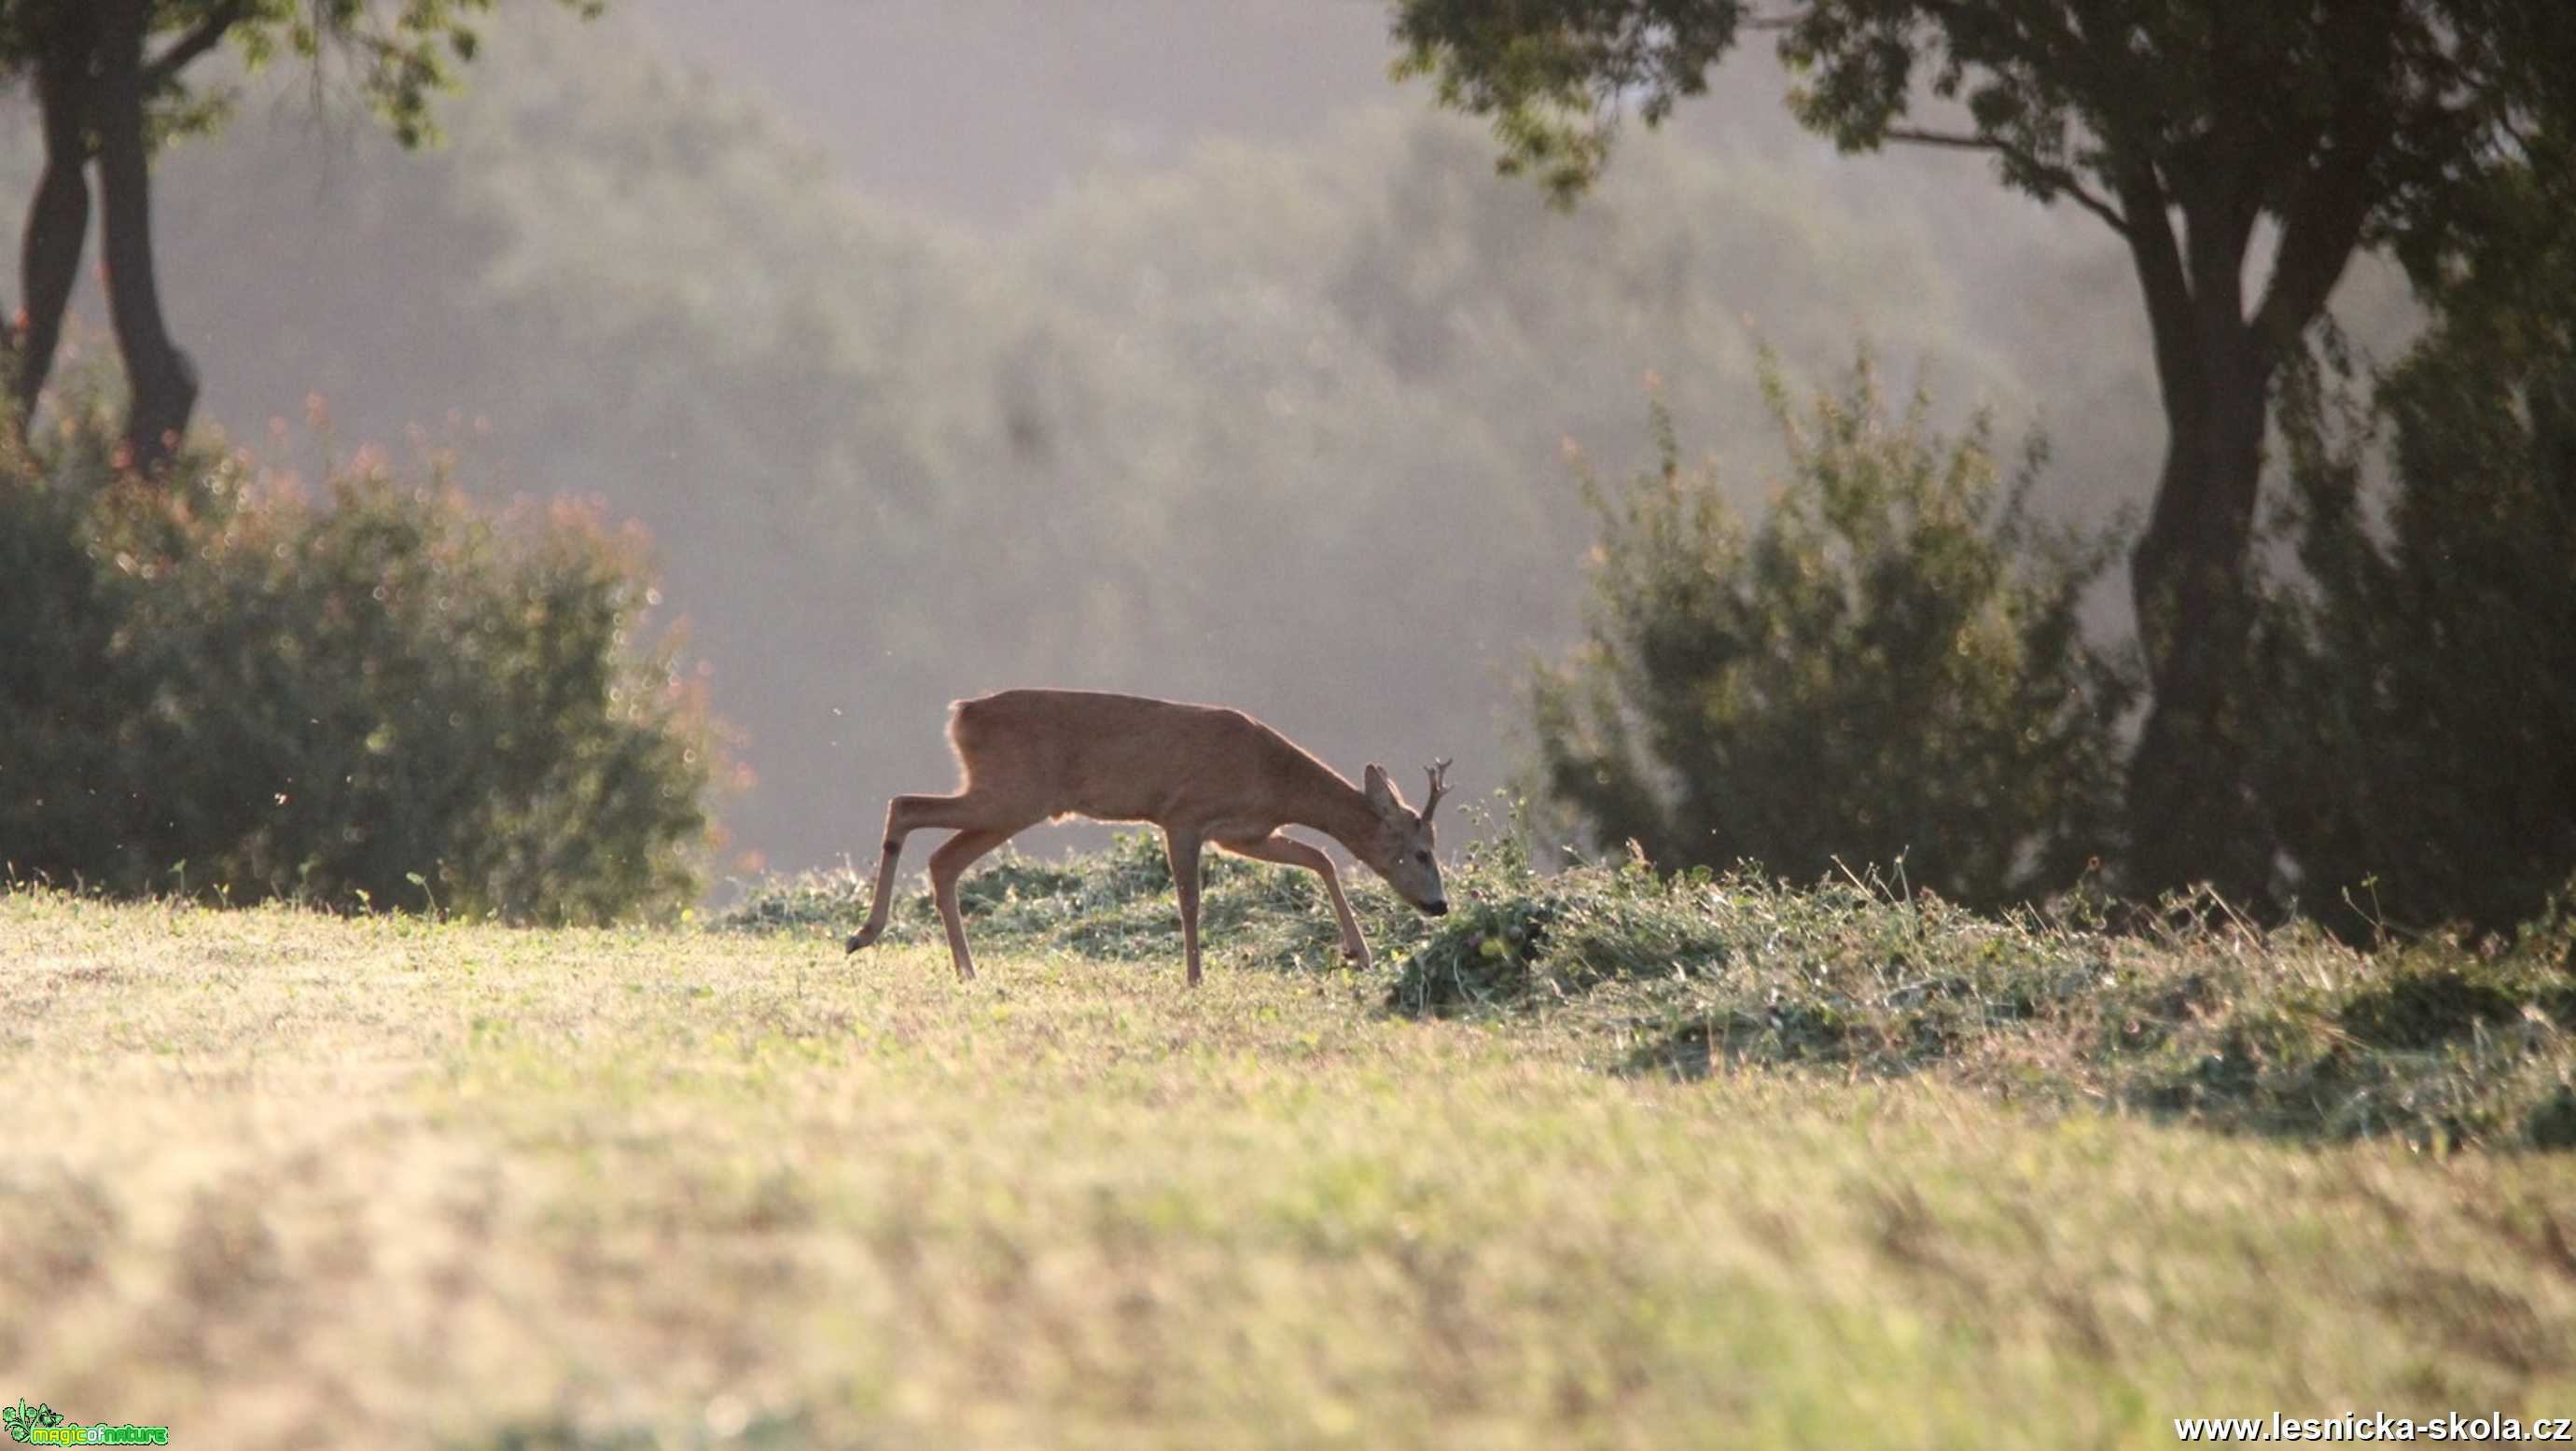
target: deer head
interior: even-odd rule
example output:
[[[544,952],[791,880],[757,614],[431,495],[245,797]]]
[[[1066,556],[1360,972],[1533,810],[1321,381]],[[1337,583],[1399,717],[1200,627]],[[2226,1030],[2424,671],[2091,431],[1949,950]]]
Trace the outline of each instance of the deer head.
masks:
[[[1363,791],[1377,818],[1378,831],[1366,850],[1352,849],[1414,907],[1430,915],[1445,915],[1448,905],[1436,855],[1436,840],[1431,817],[1445,791],[1444,774],[1449,762],[1444,759],[1429,767],[1429,795],[1418,814],[1404,804],[1383,767],[1373,763],[1366,768]]]

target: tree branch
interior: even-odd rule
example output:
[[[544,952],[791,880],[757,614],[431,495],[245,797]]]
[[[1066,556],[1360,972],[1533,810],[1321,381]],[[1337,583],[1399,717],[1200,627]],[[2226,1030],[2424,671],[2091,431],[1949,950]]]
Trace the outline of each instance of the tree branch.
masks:
[[[2441,128],[2453,118],[2435,101],[2432,115],[2398,116],[2381,90],[2371,84],[2391,62],[2393,29],[2379,13],[2389,5],[2355,6],[2335,14],[2360,33],[2360,44],[2329,31],[2328,40],[2346,40],[2337,51],[2349,77],[2336,101],[2323,154],[2295,180],[2281,210],[2281,234],[2271,272],[2252,321],[2258,344],[2278,353],[2287,351],[2322,310],[2360,241],[2372,211],[2385,190],[2374,175],[2400,131]]]
[[[2170,413],[2178,407],[2197,407],[2203,369],[2195,344],[2193,299],[2169,216],[2169,199],[2151,167],[2135,165],[2122,168],[2119,178],[2120,195],[2134,223],[2128,237],[2148,312],[2160,390]]]
[[[1989,151],[2001,155],[2041,179],[2099,217],[2124,237],[2130,235],[2130,220],[2108,202],[2085,187],[2077,176],[2065,167],[2044,163],[2020,148],[1999,139],[1975,135],[1932,131],[1906,127],[1889,127],[1884,134],[1887,140],[1957,149]]]
[[[2386,118],[2353,109],[2336,129],[2334,148],[2296,184],[2283,211],[2282,231],[2267,284],[2252,323],[2259,341],[2271,349],[2285,350],[2321,311],[2359,243],[2375,199],[2372,175],[2391,134]]]
[[[2368,216],[2370,194],[2360,174],[2367,164],[2345,163],[2303,183],[2287,215],[2269,279],[2252,325],[2259,340],[2270,349],[2285,350],[2321,311],[2357,246]]]
[[[141,78],[146,94],[158,91],[174,80],[181,70],[215,46],[248,9],[247,0],[223,0],[193,28],[174,42],[159,56],[144,65]]]

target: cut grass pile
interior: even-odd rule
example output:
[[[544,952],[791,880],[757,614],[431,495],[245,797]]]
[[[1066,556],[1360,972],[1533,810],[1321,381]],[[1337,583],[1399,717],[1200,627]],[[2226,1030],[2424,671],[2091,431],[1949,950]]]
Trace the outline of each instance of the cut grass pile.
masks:
[[[2068,953],[2156,982],[2329,961],[2361,981],[2329,999],[2413,1021],[2391,966],[2271,943],[2187,942],[2196,969],[2152,967],[2149,946],[1985,946],[1894,958],[1911,905],[1765,894],[1721,910],[1704,898],[1749,886],[1569,881],[1478,901],[1437,937],[1379,936],[1387,966],[1372,980],[1260,968],[1329,960],[1329,931],[1251,909],[1304,884],[1239,867],[1220,884],[1246,911],[1195,993],[1149,925],[1168,910],[1133,859],[1134,891],[1074,915],[1140,924],[1068,947],[1079,919],[985,946],[982,978],[961,987],[935,943],[842,958],[837,932],[551,931],[0,895],[0,1389],[84,1420],[169,1425],[175,1445],[359,1444],[483,1451],[999,1446],[2038,1447],[2171,1445],[2173,1416],[2576,1410],[2576,1156],[2412,1151],[2395,1138],[2319,1146],[2094,1112],[2061,1092],[2034,1114],[1996,1093],[2016,1058],[1889,1027],[1935,996],[1893,987],[1956,971],[1962,1042],[2001,1041],[2059,1008],[1989,1008]],[[1854,994],[1852,1021],[1795,1056],[1718,1032],[1703,1075],[1625,1070],[1719,974],[1648,969],[1694,942],[1726,970]],[[1055,910],[1004,892],[986,918]]]
[[[1860,875],[1795,890],[1751,872],[1663,878],[1634,864],[1538,874],[1508,843],[1475,846],[1449,876],[1456,912],[1436,923],[1419,917],[1363,872],[1349,885],[1380,962],[1369,988],[1400,1014],[1477,1019],[1563,1040],[1574,1055],[1614,1071],[1702,1076],[1715,1068],[1801,1066],[1873,1078],[1931,1073],[2021,1103],[2094,1106],[2172,1116],[2226,1130],[2330,1139],[2389,1136],[2418,1147],[2576,1148],[2576,914],[2564,902],[2511,940],[2472,948],[2442,939],[2356,952],[2306,923],[2259,931],[2213,900],[2176,902],[2155,931],[2112,933],[2074,913],[1994,921]],[[978,947],[1138,961],[1169,955],[1178,915],[1158,838],[1129,834],[1108,851],[1046,864],[1008,856],[960,891]],[[1216,958],[1236,969],[1328,971],[1338,961],[1329,913],[1310,875],[1211,854],[1202,928]],[[861,915],[862,883],[840,872],[764,883],[723,920],[730,928],[836,934]],[[912,893],[894,918],[901,940],[936,944],[941,933],[926,894]]]

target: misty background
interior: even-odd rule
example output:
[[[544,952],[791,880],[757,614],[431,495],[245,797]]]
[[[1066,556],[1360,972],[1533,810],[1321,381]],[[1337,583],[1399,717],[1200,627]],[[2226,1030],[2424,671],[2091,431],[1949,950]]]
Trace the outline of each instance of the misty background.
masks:
[[[946,701],[1015,684],[1079,685],[1241,705],[1345,771],[1455,756],[1461,791],[1482,796],[1511,770],[1521,665],[1575,638],[1589,528],[1567,449],[1614,477],[1645,460],[1650,386],[1674,407],[1686,451],[1713,455],[1745,506],[1758,509],[1781,459],[1753,379],[1766,343],[1800,383],[1837,376],[1866,343],[1900,391],[1921,384],[1946,420],[1990,408],[2007,442],[2038,426],[2053,446],[2039,498],[2053,511],[2099,520],[2148,496],[2164,432],[2128,258],[2098,221],[2006,192],[1979,158],[1918,151],[1845,159],[1792,124],[1761,46],[1730,59],[1712,95],[1631,144],[1576,213],[1551,212],[1534,184],[1494,176],[1492,138],[1387,77],[1386,13],[1374,0],[1131,0],[1095,5],[628,0],[586,25],[539,6],[508,11],[442,116],[448,146],[413,156],[294,66],[250,85],[234,126],[164,153],[154,203],[170,324],[206,379],[201,415],[274,460],[317,457],[306,399],[319,395],[334,447],[454,447],[457,479],[478,496],[595,494],[658,538],[667,616],[681,616],[755,782],[716,806],[734,839],[727,872],[867,858],[889,793],[947,789]],[[2345,280],[2337,310],[2367,354],[2391,356],[2414,320],[2398,279],[2367,265]],[[2,164],[22,195],[35,171],[35,127],[14,126]],[[76,300],[74,342],[106,352],[95,287]],[[2101,629],[2125,631],[2124,579],[2102,588]]]

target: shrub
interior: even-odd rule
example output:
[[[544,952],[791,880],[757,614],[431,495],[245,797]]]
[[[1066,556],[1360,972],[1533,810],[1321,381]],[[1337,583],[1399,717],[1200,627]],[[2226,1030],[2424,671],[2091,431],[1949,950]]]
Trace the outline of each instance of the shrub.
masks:
[[[366,456],[331,471],[323,504],[200,442],[151,482],[116,467],[113,421],[76,398],[57,437],[0,446],[0,613],[9,637],[0,665],[0,852],[15,873],[124,894],[212,889],[235,901],[286,895],[336,907],[432,906],[518,920],[594,921],[670,907],[694,895],[711,830],[703,799],[718,765],[700,689],[679,673],[675,638],[638,646],[653,591],[637,537],[604,531],[592,510],[568,503],[489,514],[468,502],[434,462],[424,480],[405,480]]]
[[[2305,583],[2275,592],[2260,640],[2270,689],[2260,785],[2283,849],[2300,870],[2302,904],[2349,931],[2459,923],[2498,933],[2533,914],[2576,869],[2576,413],[2576,245],[2561,236],[2522,258],[2502,297],[2467,294],[2378,386],[2370,425],[2337,428],[2314,369],[2284,409],[2296,487],[2293,523]],[[2383,432],[2394,477],[2383,501],[2368,496],[2358,461]]]
[[[1582,478],[1601,533],[1592,561],[1588,641],[1562,664],[1537,670],[1528,688],[1543,787],[1607,846],[1631,840],[1666,868],[1754,861],[1808,881],[1842,861],[1892,863],[1952,900],[1990,907],[2070,884],[2106,842],[2119,783],[2114,721],[2134,695],[2128,674],[2085,640],[2080,599],[2112,558],[2111,541],[2044,526],[2024,509],[2041,457],[2037,444],[2009,488],[2000,480],[1983,419],[1955,442],[1933,434],[1921,395],[1899,419],[1890,416],[1865,357],[1840,395],[1820,394],[1802,427],[1773,366],[1764,367],[1765,396],[1787,440],[1791,473],[1757,532],[1748,533],[1708,470],[1684,471],[1669,413],[1652,412],[1661,468],[1616,489]]]

